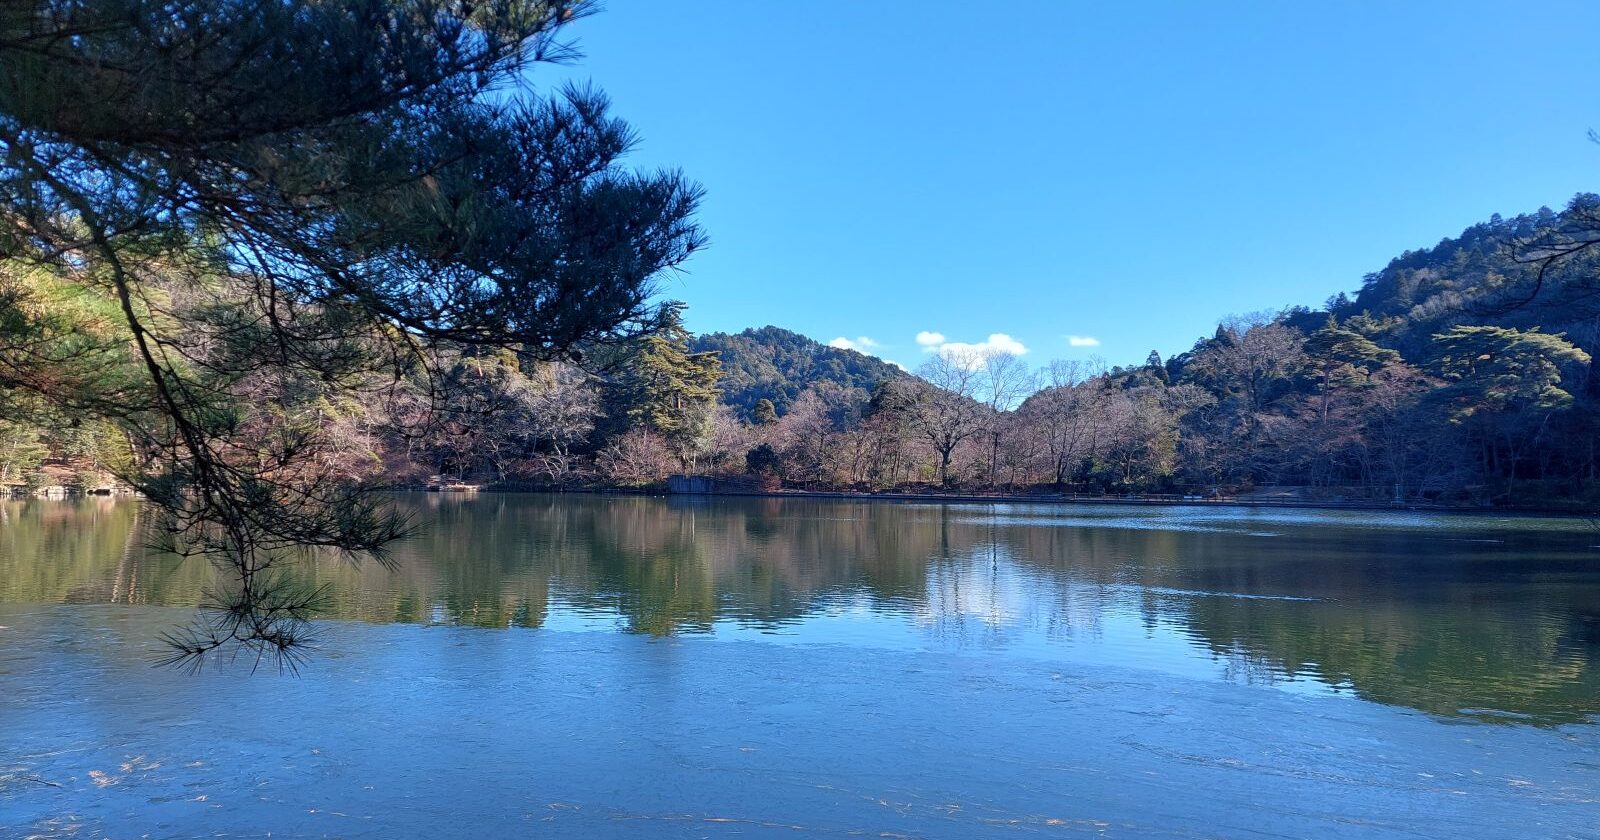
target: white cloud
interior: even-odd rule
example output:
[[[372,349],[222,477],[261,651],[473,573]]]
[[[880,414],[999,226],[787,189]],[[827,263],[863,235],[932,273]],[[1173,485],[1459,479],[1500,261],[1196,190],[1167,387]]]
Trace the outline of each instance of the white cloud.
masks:
[[[1098,347],[1101,343],[1098,338],[1091,336],[1068,335],[1066,339],[1070,347]]]
[[[966,360],[973,365],[981,364],[981,360],[992,354],[1003,353],[1019,356],[1026,354],[1029,350],[1023,343],[1005,333],[992,333],[985,341],[974,343],[949,341],[941,333],[925,331],[918,334],[916,338],[917,343],[923,346],[924,352],[937,353],[948,358]]]
[[[841,336],[835,338],[828,342],[828,346],[840,349],[846,349],[865,352],[878,346],[878,342],[866,336],[859,336],[854,339]]]
[[[1006,353],[1019,356],[1028,353],[1027,348],[1019,341],[1004,333],[993,333],[985,341],[977,343],[951,342],[943,342],[935,348],[942,354],[953,355],[971,355],[980,356],[992,353]]]

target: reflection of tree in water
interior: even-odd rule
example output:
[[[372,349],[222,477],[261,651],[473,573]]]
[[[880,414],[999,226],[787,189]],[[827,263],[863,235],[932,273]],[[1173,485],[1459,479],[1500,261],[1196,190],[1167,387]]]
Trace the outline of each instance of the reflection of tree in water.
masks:
[[[1229,677],[1250,682],[1275,682],[1292,676],[1309,677],[1375,701],[1444,715],[1510,713],[1544,723],[1574,722],[1600,712],[1600,669],[1594,664],[1600,648],[1600,588],[1592,573],[1577,573],[1586,562],[1579,534],[1568,551],[1551,550],[1559,536],[1522,545],[1440,540],[1439,535],[1350,529],[1296,529],[1275,538],[1241,533],[1191,533],[1151,530],[1017,528],[1007,531],[1016,552],[1034,564],[1103,584],[1139,586],[1140,611],[1147,625],[1164,620],[1222,661]]]
[[[927,558],[937,537],[848,505],[798,505],[767,500],[747,505],[714,505],[635,498],[610,498],[593,505],[565,506],[563,512],[577,515],[590,563],[577,574],[561,576],[564,596],[583,609],[611,609],[625,617],[631,630],[656,634],[708,629],[719,618],[759,627],[777,627],[815,612],[825,604],[862,596],[878,604],[922,597]]]
[[[998,539],[1007,552],[1041,579],[1049,579],[1069,631],[1094,630],[1094,617],[1106,613],[1106,600],[1075,596],[1084,587],[1123,593],[1148,629],[1166,623],[1217,658],[1229,679],[1270,684],[1292,677],[1311,678],[1375,701],[1435,713],[1555,724],[1582,720],[1600,712],[1600,609],[1600,584],[1588,570],[1583,533],[1480,543],[1467,533],[1447,542],[1432,533],[1320,527],[1289,528],[1276,535],[1115,527],[1070,527],[1042,522],[1040,527],[1002,527]]]
[[[43,601],[69,603],[109,603],[194,606],[200,591],[212,576],[212,568],[203,563],[183,564],[174,558],[147,553],[139,506],[107,497],[91,497],[73,501],[0,500],[0,601]]]
[[[1503,610],[1463,620],[1462,614],[1391,603],[1368,605],[1359,610],[1332,604],[1306,604],[1214,598],[1193,600],[1184,619],[1195,639],[1220,654],[1262,656],[1289,673],[1306,674],[1333,685],[1347,687],[1366,699],[1447,715],[1463,714],[1495,718],[1497,712],[1530,716],[1542,723],[1578,722],[1600,711],[1600,673],[1594,665],[1595,640],[1583,634],[1600,619],[1600,614],[1577,612]]]
[[[1444,542],[1434,533],[1302,525],[1270,537],[1235,531],[1177,530],[1098,518],[974,507],[767,499],[702,501],[621,496],[493,495],[467,499],[438,495],[397,497],[428,528],[397,551],[395,571],[328,560],[305,565],[307,584],[330,587],[330,616],[372,621],[539,627],[554,610],[619,622],[629,631],[659,635],[703,631],[720,621],[769,630],[821,613],[857,609],[903,616],[936,637],[1005,645],[1024,631],[1055,638],[1094,638],[1110,614],[1132,615],[1149,633],[1170,629],[1217,659],[1230,679],[1266,683],[1297,675],[1345,688],[1369,699],[1444,714],[1493,709],[1558,723],[1600,710],[1600,678],[1594,665],[1600,637],[1600,584],[1579,569],[1580,552],[1551,550],[1552,538],[1521,545]],[[184,563],[144,550],[135,504],[86,499],[80,502],[0,502],[0,600],[194,606],[213,572],[206,563]]]

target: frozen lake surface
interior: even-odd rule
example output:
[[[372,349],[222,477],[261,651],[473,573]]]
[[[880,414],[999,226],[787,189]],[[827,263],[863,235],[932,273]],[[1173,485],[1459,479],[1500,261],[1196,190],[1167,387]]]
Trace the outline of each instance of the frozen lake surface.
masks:
[[[483,495],[474,499],[401,496],[430,529],[401,550],[396,571],[328,563],[303,569],[335,591],[318,649],[297,677],[238,666],[189,674],[155,667],[161,631],[187,622],[210,570],[143,551],[138,507],[127,503],[0,503],[0,837],[1014,837],[1593,837],[1600,822],[1600,541],[1585,521],[1239,509],[910,505],[844,502]]]

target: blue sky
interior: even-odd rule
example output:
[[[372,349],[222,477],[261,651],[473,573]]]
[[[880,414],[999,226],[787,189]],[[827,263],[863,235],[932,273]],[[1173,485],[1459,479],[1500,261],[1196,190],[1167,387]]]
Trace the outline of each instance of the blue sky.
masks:
[[[732,331],[771,323],[823,340],[868,338],[870,352],[914,367],[935,342],[1013,343],[1031,364],[1096,354],[1115,364],[1183,351],[1227,314],[1319,303],[1407,249],[1427,246],[1479,220],[1562,204],[1578,190],[1600,190],[1600,148],[1586,137],[1599,124],[1600,4],[1212,2],[1086,3],[1020,0],[989,4],[926,2],[793,3],[713,0],[693,4],[610,0],[601,13],[572,27],[584,56],[575,67],[536,70],[534,85],[569,77],[596,82],[643,137],[634,165],[679,167],[708,189],[702,217],[713,243],[665,291],[687,302],[691,330]]]

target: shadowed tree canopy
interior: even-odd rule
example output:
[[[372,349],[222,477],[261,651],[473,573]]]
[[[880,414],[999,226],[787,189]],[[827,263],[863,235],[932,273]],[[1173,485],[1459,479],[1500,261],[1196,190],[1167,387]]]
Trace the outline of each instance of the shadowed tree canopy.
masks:
[[[779,422],[775,407],[771,400],[765,398],[757,399],[753,414],[753,422],[757,425],[765,426]]]
[[[238,643],[261,654],[292,651],[317,594],[285,585],[279,559],[307,548],[378,555],[406,526],[325,464],[333,453],[322,427],[331,396],[361,389],[366,400],[403,375],[429,377],[439,347],[507,347],[535,357],[560,357],[584,343],[624,339],[654,329],[653,280],[704,242],[692,218],[700,190],[674,172],[636,173],[619,165],[635,137],[597,91],[573,88],[538,97],[526,91],[524,72],[535,62],[567,58],[560,29],[589,10],[588,2],[385,0],[297,3],[280,0],[80,0],[76,2],[0,1],[0,260],[0,384],[70,411],[111,419],[123,428],[137,457],[126,476],[165,511],[173,548],[217,560],[233,579],[217,596],[217,620],[173,639],[187,658]],[[112,303],[116,327],[89,332],[69,354],[43,351],[38,336],[70,330],[34,304],[64,288]],[[131,360],[98,377],[107,354]]]

